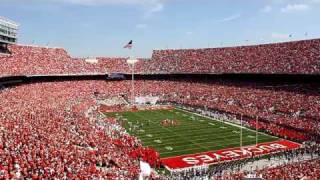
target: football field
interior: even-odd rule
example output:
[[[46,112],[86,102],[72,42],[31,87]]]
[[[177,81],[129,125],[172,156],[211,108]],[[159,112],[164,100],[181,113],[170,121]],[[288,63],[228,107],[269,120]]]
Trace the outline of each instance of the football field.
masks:
[[[152,147],[160,153],[161,158],[171,157],[210,151],[238,147],[240,146],[240,128],[237,126],[231,125],[215,120],[191,113],[178,109],[174,109],[170,110],[149,110],[133,112],[105,113],[110,117],[115,117],[118,119],[131,135],[138,137],[142,142],[144,146]],[[245,128],[242,131],[243,146],[252,145],[256,144],[256,132]],[[264,134],[259,133],[257,142],[262,143],[276,141],[278,138]]]

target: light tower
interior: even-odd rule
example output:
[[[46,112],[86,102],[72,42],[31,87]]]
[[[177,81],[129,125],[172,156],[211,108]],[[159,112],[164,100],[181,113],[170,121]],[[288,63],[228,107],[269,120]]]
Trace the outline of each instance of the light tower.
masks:
[[[130,56],[127,60],[127,62],[129,66],[131,69],[132,76],[131,87],[132,85],[131,90],[131,105],[134,105],[135,100],[135,96],[134,81],[134,71],[135,63],[139,62],[137,61],[139,60],[131,57]]]

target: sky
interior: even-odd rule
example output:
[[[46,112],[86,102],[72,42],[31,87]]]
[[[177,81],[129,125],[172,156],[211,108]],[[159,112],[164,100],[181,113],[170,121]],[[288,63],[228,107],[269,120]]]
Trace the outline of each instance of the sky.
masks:
[[[63,47],[74,57],[120,56],[151,57],[153,49],[168,49],[222,47],[270,43],[305,39],[320,38],[320,0],[0,0],[0,15],[20,23],[19,38],[19,44],[33,44],[54,47]],[[134,46],[132,52],[122,47],[132,39]]]

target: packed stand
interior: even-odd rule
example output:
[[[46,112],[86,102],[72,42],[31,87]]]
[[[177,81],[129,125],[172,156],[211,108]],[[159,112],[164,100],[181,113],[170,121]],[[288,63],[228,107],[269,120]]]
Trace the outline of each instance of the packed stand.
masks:
[[[106,95],[111,95],[116,93],[112,89],[108,89],[108,83],[104,81],[76,81],[71,82],[39,83],[19,86],[14,88],[3,89],[0,93],[1,102],[0,107],[0,179],[23,179],[27,178],[38,179],[132,179],[136,178],[139,173],[139,158],[146,158],[146,153],[149,158],[144,160],[152,162],[151,155],[153,151],[149,149],[144,149],[136,138],[129,135],[120,125],[116,119],[106,117],[97,111],[99,108],[96,102],[96,92],[107,92]],[[136,156],[131,156],[133,152]],[[115,83],[111,82],[111,86]]]
[[[151,59],[145,59],[139,58],[134,69],[135,73],[144,74],[197,73],[211,73],[215,74],[226,73],[248,73],[271,74],[320,74],[320,39],[308,40],[273,44],[219,48],[197,49],[173,50],[155,50]],[[9,55],[0,55],[0,62],[2,65],[0,68],[0,76],[25,75],[75,74],[112,73],[132,73],[132,68],[127,64],[127,57],[121,58],[117,57],[111,58],[100,57],[93,61],[83,58],[71,58],[63,48],[53,48],[29,46],[17,45],[10,45],[8,49],[12,53]]]
[[[219,48],[195,49],[181,49],[175,50],[171,49],[165,50],[154,50],[152,57],[152,61],[149,72],[176,73],[212,73],[216,74],[225,73],[254,73],[277,74],[319,74],[320,70],[320,39],[315,39],[313,40],[308,40],[271,44],[233,47]]]
[[[2,89],[0,95],[2,102],[0,106],[0,130],[1,134],[0,153],[1,162],[0,175],[5,178],[58,178],[62,179],[71,178],[132,178],[139,174],[138,159],[142,159],[155,166],[159,166],[157,153],[150,149],[144,149],[136,138],[127,134],[116,119],[104,117],[98,112],[97,100],[103,97],[130,96],[131,81],[74,81],[67,82],[37,83]],[[248,117],[254,117],[247,123],[254,128],[255,117],[265,120],[259,122],[258,128],[280,136],[285,136],[303,141],[311,139],[314,134],[319,135],[319,106],[320,98],[319,94],[310,93],[306,90],[292,92],[293,88],[303,90],[303,86],[299,88],[289,86],[281,87],[275,86],[271,88],[252,83],[216,82],[195,82],[190,80],[178,81],[152,80],[136,80],[136,95],[160,96],[162,102],[171,102],[209,109],[214,109],[227,114],[241,114]],[[316,85],[304,85],[313,87]]]

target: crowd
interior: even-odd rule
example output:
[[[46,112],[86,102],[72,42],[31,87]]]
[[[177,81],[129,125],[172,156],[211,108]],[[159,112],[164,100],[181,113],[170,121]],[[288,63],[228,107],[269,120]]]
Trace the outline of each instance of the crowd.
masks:
[[[130,96],[131,81],[81,81],[40,83],[23,85],[12,88],[5,88],[0,91],[0,130],[1,134],[0,149],[0,159],[2,163],[0,167],[0,177],[11,178],[27,177],[32,178],[51,178],[55,177],[63,179],[70,178],[104,178],[108,177],[129,178],[136,177],[139,171],[138,164],[138,159],[142,159],[158,167],[158,155],[151,149],[143,150],[139,140],[127,134],[116,119],[104,117],[99,114],[99,110],[106,110],[105,106],[98,107],[96,102],[101,101],[101,97],[109,97]],[[214,109],[220,112],[233,115],[239,113],[248,118],[247,123],[255,128],[255,116],[265,121],[259,121],[258,128],[276,135],[302,141],[313,140],[313,135],[319,135],[319,95],[314,93],[308,93],[307,88],[300,92],[304,87],[297,88],[288,86],[268,88],[252,83],[239,84],[212,82],[194,82],[190,80],[180,81],[156,80],[137,80],[135,83],[137,96],[141,95],[160,96],[160,102],[172,102],[209,109]]]
[[[151,74],[172,73],[239,73],[294,74],[316,74],[320,72],[320,39],[308,40],[273,44],[235,47],[221,48],[195,49],[177,50],[155,50],[151,59],[140,59],[135,65],[135,73]],[[6,55],[0,54],[0,62],[2,65],[0,68],[0,76],[19,75],[36,75],[40,74],[44,75],[53,74],[114,73],[131,73],[131,69],[127,62],[127,58],[121,58],[117,57],[113,58],[99,57],[94,61],[88,61],[84,58],[71,58],[63,48],[55,48],[15,45],[9,45],[10,55]]]
[[[129,135],[116,119],[105,117],[99,111],[121,110],[123,105],[109,107],[100,105],[101,98],[118,96],[130,97],[131,87],[131,81],[122,81],[82,81],[39,83],[23,85],[11,88],[0,87],[0,179],[21,179],[25,178],[42,179],[76,179],[100,179],[131,179],[136,178],[139,173],[139,160],[143,160],[154,166],[159,166],[159,156],[152,148],[143,148],[138,139]],[[136,96],[160,96],[160,103],[173,103],[215,111],[244,119],[247,125],[278,136],[300,141],[320,141],[320,98],[318,84],[288,85],[268,85],[245,82],[178,80],[136,80],[135,85]],[[315,74],[320,72],[320,39],[303,41],[243,47],[184,50],[170,50],[154,51],[152,59],[140,61],[135,65],[135,72],[151,74],[160,73],[289,73]],[[83,59],[71,58],[64,49],[13,45],[9,45],[10,55],[0,55],[0,76],[50,74],[108,73],[113,72],[131,73],[131,69],[126,62],[126,58],[98,58],[98,62],[89,62]],[[293,163],[273,168],[264,169],[256,172],[269,179],[276,178],[283,173],[289,179],[293,177],[319,177],[319,159],[302,162],[302,165]],[[229,177],[240,177],[244,175],[240,173]],[[304,174],[299,174],[299,169],[303,169]],[[260,119],[257,124],[256,118]]]
[[[150,72],[183,73],[265,73],[269,74],[280,73],[291,73],[310,74],[319,73],[320,69],[319,59],[320,57],[320,42],[319,38],[314,40],[310,40],[290,42],[271,44],[249,46],[245,46],[221,48],[193,49],[185,49],[175,50],[171,49],[167,50],[154,50],[152,57],[152,63]]]
[[[139,158],[152,162],[153,159],[146,159],[152,151],[143,149],[139,141],[134,137],[129,135],[120,125],[116,119],[105,117],[97,111],[99,108],[94,94],[97,90],[101,92],[108,92],[110,95],[114,93],[107,88],[107,83],[103,81],[78,81],[72,82],[40,83],[20,86],[12,88],[3,89],[0,93],[1,102],[0,109],[0,179],[51,179],[55,178],[62,179],[135,179],[139,173]],[[131,156],[134,151],[136,156]]]
[[[2,65],[0,68],[0,76],[23,75],[41,75],[64,74],[89,74],[100,73],[123,72],[128,72],[129,68],[126,62],[126,58],[100,58],[97,63],[88,62],[83,58],[71,58],[68,54],[64,49],[60,48],[52,48],[31,46],[15,45],[10,45],[9,48],[11,54],[7,55],[0,54],[0,62]]]
[[[171,173],[167,178],[170,179],[182,179],[207,180],[211,179],[222,180],[239,180],[247,178],[258,178],[268,180],[280,179],[301,180],[301,179],[316,180],[320,175],[320,149],[319,145],[306,145],[305,147],[297,150],[293,150],[281,152],[274,154],[268,155],[268,157],[261,157],[251,158],[235,161],[220,163],[211,167],[200,167],[177,171]],[[256,167],[252,167],[252,162],[258,162],[259,160],[261,164],[265,164],[263,168]],[[250,166],[250,170],[243,170],[243,168]],[[277,165],[272,163],[277,162]]]

